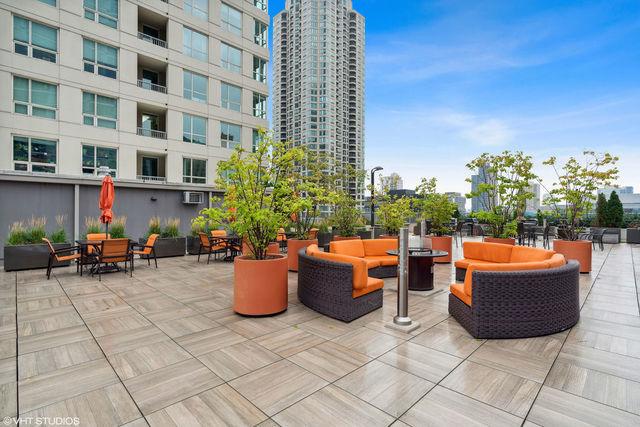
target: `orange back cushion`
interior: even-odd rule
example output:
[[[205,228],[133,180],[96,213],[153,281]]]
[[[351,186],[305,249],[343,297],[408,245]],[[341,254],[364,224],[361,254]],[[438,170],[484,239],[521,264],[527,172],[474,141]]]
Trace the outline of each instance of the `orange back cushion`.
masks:
[[[308,255],[312,255],[320,251],[317,244],[310,244],[306,249],[306,254]]]
[[[538,261],[534,262],[508,263],[484,264],[470,264],[467,269],[464,282],[464,290],[467,295],[472,296],[472,275],[474,271],[503,271],[501,272],[510,271],[535,270],[540,270],[547,269],[548,265],[547,261]]]
[[[464,258],[488,261],[498,263],[505,263],[510,262],[511,253],[514,246],[494,243],[474,242],[464,242],[463,249]]]
[[[550,268],[555,268],[560,267],[566,264],[566,260],[563,254],[554,254],[551,258],[545,261],[547,264],[549,269]]]
[[[364,256],[384,256],[388,255],[385,251],[392,250],[398,250],[398,239],[363,239],[362,243],[364,250]]]
[[[515,246],[512,250],[510,260],[509,262],[515,263],[519,262],[542,261],[550,259],[555,253],[554,251],[550,250],[536,248],[524,246]]]
[[[367,262],[363,259],[345,255],[329,253],[319,251],[312,254],[313,256],[318,258],[336,262],[351,264],[353,268],[353,281],[352,283],[353,289],[362,289],[366,287],[368,278],[367,273]]]
[[[226,230],[222,229],[218,230],[211,230],[211,236],[214,237],[226,237],[227,235],[227,234]]]
[[[361,258],[365,256],[364,246],[363,245],[362,240],[358,239],[353,240],[348,240],[334,241],[330,242],[330,252],[336,254],[346,255]]]

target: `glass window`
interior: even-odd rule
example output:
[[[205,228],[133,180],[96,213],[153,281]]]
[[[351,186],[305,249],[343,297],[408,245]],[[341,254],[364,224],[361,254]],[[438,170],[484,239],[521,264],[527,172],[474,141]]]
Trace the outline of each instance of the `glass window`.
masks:
[[[49,140],[25,137],[21,136],[13,136],[13,150],[14,170],[19,171],[49,173],[56,173],[57,157],[57,142],[53,140]]]
[[[222,82],[221,85],[221,107],[240,112],[241,110],[241,106],[242,88],[235,86]]]
[[[221,61],[222,67],[236,73],[241,73],[242,69],[242,51],[236,48],[225,43],[221,43]]]
[[[56,63],[57,57],[57,48],[58,30],[54,28],[16,16],[15,15],[13,20],[14,26],[13,32],[14,46],[14,52],[23,55]]]
[[[206,160],[199,159],[183,158],[183,182],[188,183],[202,184],[206,183]]]
[[[87,92],[83,92],[83,122],[85,125],[89,125],[114,129],[116,128],[117,118],[117,99]]]
[[[254,6],[258,8],[263,11],[266,11],[267,9],[267,0],[254,0]]]
[[[118,0],[84,0],[84,15],[87,19],[98,22],[102,24],[116,29],[118,25]]]
[[[13,83],[14,113],[22,114],[55,119],[57,110],[57,86],[52,84],[42,82],[14,76]]]
[[[205,103],[207,102],[207,91],[208,81],[207,77],[202,75],[185,70],[183,70],[183,94],[184,98]]]
[[[206,145],[206,135],[207,119],[203,117],[183,113],[183,141],[185,142]]]
[[[266,47],[267,45],[268,29],[267,25],[258,20],[254,20],[255,23],[254,28],[254,39],[255,43],[262,47]]]
[[[267,114],[266,110],[267,102],[267,97],[262,94],[254,92],[253,95],[253,116],[261,118],[266,119]]]
[[[38,0],[41,2],[49,5],[55,7],[56,5],[56,0]]]
[[[221,17],[222,27],[226,30],[241,37],[242,33],[242,13],[238,10],[222,2],[221,9]]]
[[[111,176],[116,177],[117,173],[117,149],[83,144],[82,147],[82,173],[88,175],[97,175],[98,169],[99,167],[104,166],[108,167]]]
[[[118,49],[114,47],[103,44],[87,39],[83,39],[83,49],[84,71],[115,79],[117,78],[118,60]]]
[[[199,18],[204,20],[208,20],[208,0],[184,0],[184,8],[185,12]]]
[[[226,148],[234,149],[237,147],[241,146],[241,126],[224,122],[221,122],[221,147]]]
[[[253,78],[260,82],[266,83],[267,79],[267,62],[266,60],[256,56],[253,56]]]
[[[196,59],[203,61],[208,61],[208,37],[204,34],[198,32],[187,27],[183,27],[183,53]]]
[[[255,152],[256,152],[259,145],[261,141],[261,136],[259,131],[255,129],[253,129],[252,134],[252,151]]]

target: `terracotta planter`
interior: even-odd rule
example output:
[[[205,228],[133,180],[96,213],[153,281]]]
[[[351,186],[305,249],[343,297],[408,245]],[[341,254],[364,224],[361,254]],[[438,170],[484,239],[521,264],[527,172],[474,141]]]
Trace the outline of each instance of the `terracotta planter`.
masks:
[[[316,239],[298,240],[300,239],[288,239],[287,242],[288,271],[298,271],[298,252],[302,249],[307,247],[313,244],[318,244],[318,240]]]
[[[333,238],[334,241],[347,240],[352,240],[361,239],[360,236],[345,236],[335,235]]]
[[[397,239],[398,237],[397,235],[383,234],[380,235],[375,238],[382,239]]]
[[[517,241],[513,238],[501,238],[489,237],[485,237],[484,242],[493,243],[505,244],[514,246],[516,242]]]
[[[268,259],[264,260],[249,259],[245,256],[236,257],[234,261],[234,311],[239,314],[251,316],[260,316],[277,314],[286,310],[288,306],[288,268],[287,257],[280,255],[274,255]]]
[[[267,250],[267,254],[278,255],[280,254],[280,247],[278,242],[273,242],[268,245]],[[252,254],[250,247],[247,241],[243,239],[242,248],[242,254],[244,255],[248,255]]]
[[[575,241],[561,240],[553,240],[553,248],[556,252],[564,255],[567,260],[571,259],[579,261],[580,267],[580,273],[590,273],[592,265],[592,245],[590,241],[579,240]]]
[[[452,236],[431,236],[432,244],[432,249],[445,251],[449,254],[445,257],[438,257],[433,259],[435,263],[451,263],[452,259]]]

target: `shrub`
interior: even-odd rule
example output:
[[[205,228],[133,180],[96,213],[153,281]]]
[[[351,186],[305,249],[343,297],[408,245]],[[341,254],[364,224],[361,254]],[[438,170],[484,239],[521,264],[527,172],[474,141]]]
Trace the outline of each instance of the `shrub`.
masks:
[[[361,213],[357,207],[355,199],[346,193],[343,193],[338,196],[335,207],[335,211],[332,217],[332,224],[337,229],[341,236],[346,237],[357,236],[357,230],[363,223]]]
[[[84,238],[85,236],[85,239],[87,234],[91,234],[102,233],[103,231],[102,224],[99,219],[100,218],[90,217],[85,217],[85,231]]]
[[[19,221],[13,223],[9,228],[9,232],[8,237],[6,241],[6,245],[9,246],[22,245],[27,244],[27,231],[25,227],[23,222]]]
[[[596,204],[596,215],[591,225],[602,227],[606,225],[607,219],[607,210],[608,208],[607,203],[607,199],[603,193],[599,193]]]
[[[168,238],[174,238],[179,237],[180,233],[179,229],[180,223],[180,218],[170,218],[165,220],[165,225],[161,233],[161,237]]]
[[[624,217],[624,211],[623,206],[619,198],[618,194],[614,191],[612,191],[608,200],[606,208],[606,227],[613,227],[618,228],[622,226]]]
[[[156,234],[161,235],[162,233],[161,222],[160,217],[156,216],[154,216],[149,219],[147,232],[146,237],[148,237],[153,234]]]
[[[42,238],[46,238],[46,231],[45,227],[46,225],[46,217],[32,217],[29,221],[27,228],[27,244],[37,244],[42,243]]]
[[[125,230],[126,226],[127,216],[121,216],[119,217],[114,217],[109,227],[109,233],[111,237],[115,239],[118,238],[126,238]]]
[[[66,218],[64,215],[57,215],[56,218],[57,227],[55,231],[50,235],[50,239],[52,243],[63,243],[67,242],[67,237],[64,225]]]

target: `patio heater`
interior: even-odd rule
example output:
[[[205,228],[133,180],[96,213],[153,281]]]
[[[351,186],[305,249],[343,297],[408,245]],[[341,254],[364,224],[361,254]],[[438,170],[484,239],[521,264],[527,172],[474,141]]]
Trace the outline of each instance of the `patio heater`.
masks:
[[[371,229],[372,238],[375,238],[375,200],[374,196],[375,192],[375,180],[374,178],[375,172],[383,170],[383,167],[379,166],[375,166],[377,167],[372,168],[370,174],[371,178],[371,213],[370,217]]]
[[[419,322],[413,322],[408,314],[408,268],[409,246],[409,231],[407,227],[402,227],[399,231],[398,254],[398,263],[397,286],[398,290],[397,305],[397,314],[393,319],[393,323],[387,323],[387,327],[405,332],[410,332],[420,327]]]

